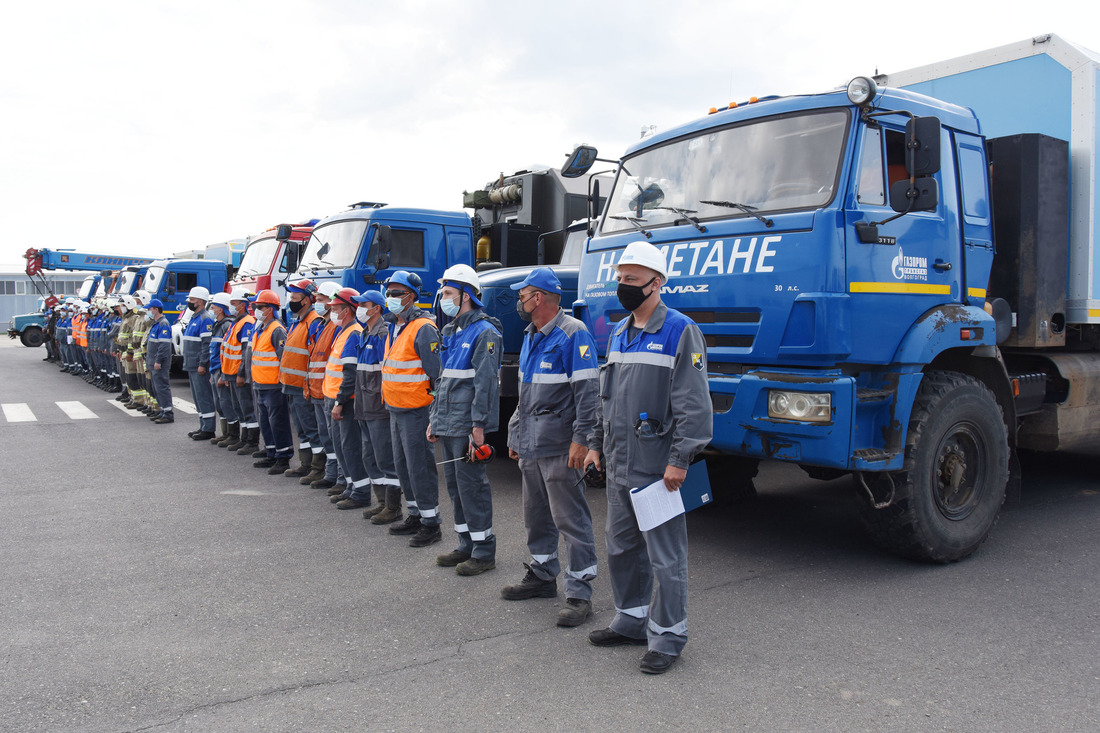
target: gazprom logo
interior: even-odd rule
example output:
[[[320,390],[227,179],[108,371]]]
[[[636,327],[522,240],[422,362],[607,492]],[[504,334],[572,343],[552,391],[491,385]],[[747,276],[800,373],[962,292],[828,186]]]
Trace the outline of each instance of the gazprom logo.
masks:
[[[900,247],[898,252],[892,262],[892,272],[895,278],[899,280],[914,280],[927,281],[928,277],[927,262],[927,258],[923,257],[915,257],[905,256]]]

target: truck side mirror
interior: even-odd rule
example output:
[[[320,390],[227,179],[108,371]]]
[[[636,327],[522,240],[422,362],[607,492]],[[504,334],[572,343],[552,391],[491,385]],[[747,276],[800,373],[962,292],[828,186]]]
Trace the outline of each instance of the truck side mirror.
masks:
[[[279,241],[285,241],[289,239],[292,233],[293,229],[292,225],[286,224],[282,224],[277,227],[276,239]]]
[[[588,198],[588,218],[590,222],[595,220],[599,215],[599,184],[598,180],[592,180],[591,191]],[[590,237],[593,232],[589,231]]]
[[[904,213],[935,210],[938,204],[938,185],[935,179],[930,177],[916,178],[912,188],[908,179],[899,180],[890,186],[890,205],[895,212]]]
[[[375,271],[387,269],[390,263],[390,255],[392,244],[392,239],[391,228],[387,225],[379,225],[376,230],[372,248],[375,252]]]
[[[910,176],[915,177],[929,176],[939,171],[941,166],[940,151],[941,124],[937,117],[913,117],[907,122],[905,135],[906,147],[906,169]]]
[[[576,147],[570,155],[560,171],[560,175],[565,178],[576,178],[585,174],[591,167],[597,159],[598,152],[596,148],[592,146],[583,144]]]
[[[292,273],[296,271],[299,263],[301,242],[282,240],[280,241],[286,241],[285,250],[286,248],[286,272]]]

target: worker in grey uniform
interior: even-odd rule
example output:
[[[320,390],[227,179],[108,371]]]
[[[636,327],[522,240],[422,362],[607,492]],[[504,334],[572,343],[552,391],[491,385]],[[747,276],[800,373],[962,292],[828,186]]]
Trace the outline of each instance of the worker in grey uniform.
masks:
[[[147,306],[148,318],[152,323],[148,332],[146,362],[146,367],[150,373],[154,396],[160,408],[159,412],[148,416],[157,424],[166,424],[174,422],[173,400],[171,392],[169,377],[172,357],[172,340],[171,327],[163,312],[164,307],[160,299],[152,299]]]
[[[440,443],[446,484],[451,499],[458,545],[455,550],[437,557],[437,565],[455,568],[459,575],[473,576],[495,568],[496,540],[492,524],[492,497],[485,464],[464,461],[462,457],[485,444],[485,433],[497,431],[499,420],[499,374],[501,351],[501,327],[498,320],[485,314],[480,299],[480,281],[472,266],[461,264],[448,268],[440,280],[440,307],[444,315],[453,319],[443,327],[441,335],[442,369],[430,411],[429,441]]]
[[[557,596],[557,576],[562,567],[558,557],[559,535],[564,536],[568,554],[568,567],[565,574],[566,605],[558,612],[557,625],[568,627],[580,625],[591,615],[592,581],[598,571],[592,520],[581,471],[598,410],[598,369],[596,343],[582,322],[565,313],[560,306],[563,286],[550,268],[535,268],[525,280],[510,287],[518,291],[517,312],[521,319],[532,323],[526,329],[520,356],[518,403],[508,426],[509,456],[520,463],[527,545],[532,557],[525,576],[518,584],[504,587],[502,597],[508,601]]]
[[[616,265],[619,303],[630,313],[610,334],[606,364],[600,375],[600,417],[589,439],[585,463],[599,466],[601,453],[607,473],[606,545],[616,614],[609,627],[592,632],[588,639],[593,645],[648,644],[648,650],[640,662],[641,671],[655,675],[667,671],[678,659],[687,640],[687,529],[683,513],[645,533],[639,530],[629,495],[631,488],[647,486],[662,479],[668,491],[679,491],[693,458],[709,443],[712,435],[712,409],[707,378],[705,341],[698,326],[684,315],[662,304],[659,291],[668,278],[664,255],[647,241],[628,244]]]

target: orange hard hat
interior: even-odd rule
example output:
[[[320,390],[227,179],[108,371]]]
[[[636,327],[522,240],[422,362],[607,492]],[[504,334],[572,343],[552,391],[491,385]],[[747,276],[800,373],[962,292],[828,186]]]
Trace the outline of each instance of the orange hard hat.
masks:
[[[255,304],[264,305],[270,305],[277,308],[281,305],[279,296],[271,290],[261,290],[252,302]]]
[[[361,294],[353,288],[346,287],[340,289],[334,294],[332,299],[347,305],[353,309],[357,309],[358,305],[353,299]]]

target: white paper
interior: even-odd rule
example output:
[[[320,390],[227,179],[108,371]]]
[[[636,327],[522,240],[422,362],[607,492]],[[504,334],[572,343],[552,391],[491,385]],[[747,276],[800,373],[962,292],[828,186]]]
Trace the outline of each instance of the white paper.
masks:
[[[634,508],[638,526],[641,531],[648,531],[662,524],[675,517],[685,513],[685,509],[680,491],[669,491],[662,479],[644,487],[631,489],[630,496]]]

